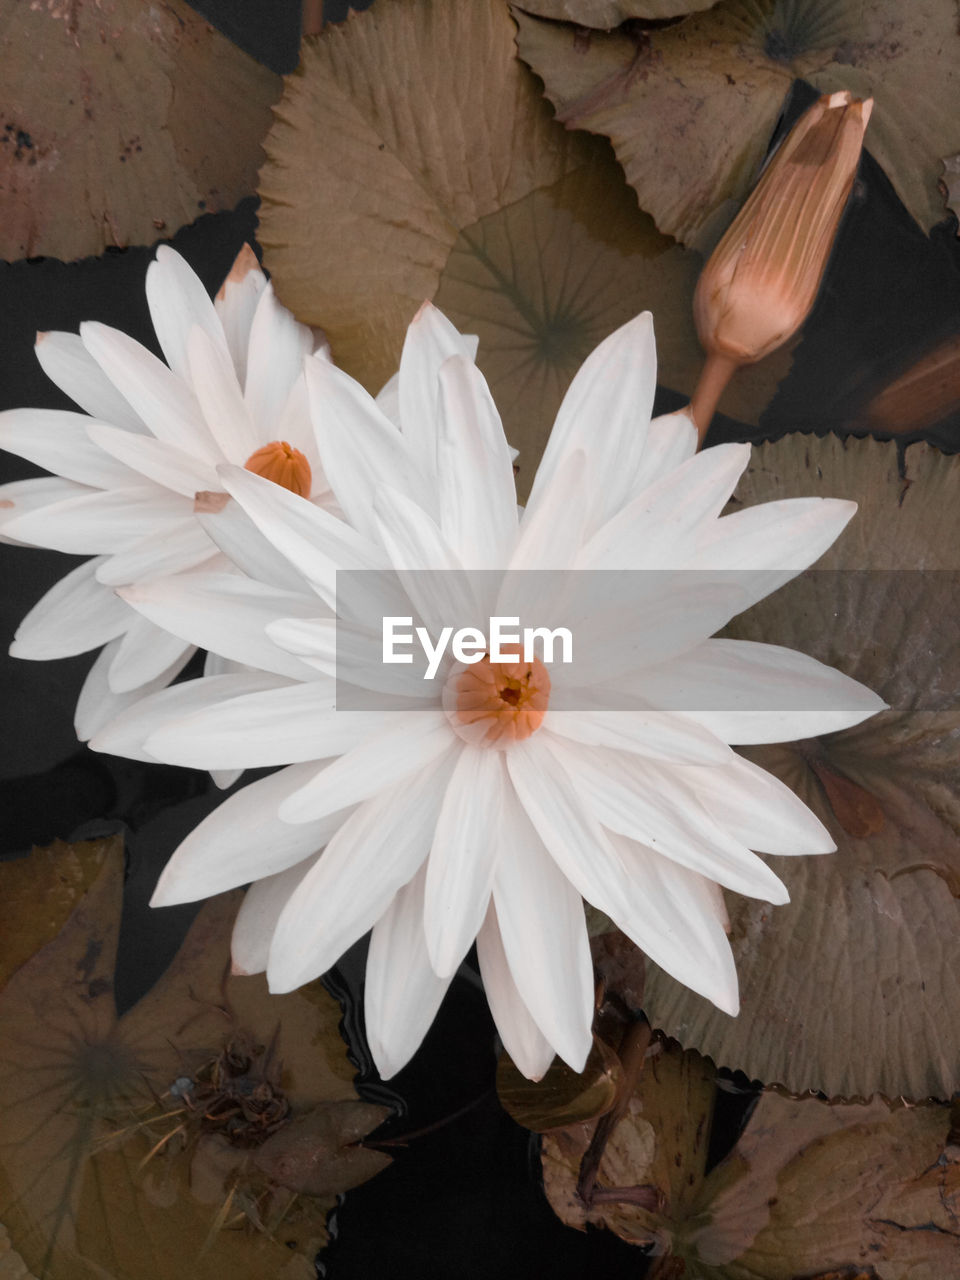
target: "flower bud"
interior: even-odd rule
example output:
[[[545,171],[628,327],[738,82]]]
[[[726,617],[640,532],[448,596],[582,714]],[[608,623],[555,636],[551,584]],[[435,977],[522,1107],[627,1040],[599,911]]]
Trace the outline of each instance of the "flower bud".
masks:
[[[706,352],[736,365],[755,362],[783,344],[802,325],[814,303],[844,208],[851,190],[873,101],[854,99],[848,91],[822,96],[799,120],[771,158],[758,183],[710,257],[700,277],[693,302],[698,335]]]

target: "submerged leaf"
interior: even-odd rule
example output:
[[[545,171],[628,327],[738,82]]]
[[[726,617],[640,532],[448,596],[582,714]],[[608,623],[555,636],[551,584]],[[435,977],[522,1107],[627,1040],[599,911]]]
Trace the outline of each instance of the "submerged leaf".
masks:
[[[822,857],[770,859],[790,891],[790,904],[775,908],[730,894],[731,939],[740,980],[741,1012],[734,1020],[649,965],[644,1006],[653,1024],[725,1065],[799,1092],[819,1089],[831,1096],[948,1097],[960,1087],[960,650],[960,461],[920,444],[907,449],[905,482],[898,474],[896,447],[874,441],[794,436],[756,450],[735,498],[746,505],[798,496],[828,496],[858,500],[859,512],[818,566],[748,611],[728,629],[736,637],[794,647],[836,667],[878,691],[892,708],[851,729],[804,742],[741,750],[790,785],[827,825],[839,851]]]
[[[921,0],[907,7],[895,0],[721,0],[712,9],[662,30],[589,35],[517,12],[520,55],[542,79],[560,120],[571,127],[608,135],[643,208],[651,213],[660,229],[694,245],[709,231],[709,219],[727,201],[741,202],[755,179],[785,96],[795,78],[804,79],[824,93],[840,89],[877,100],[866,144],[924,230],[943,218],[943,200],[938,188],[942,156],[960,147],[960,39],[953,0]]]
[[[38,933],[38,949],[17,967],[0,994],[0,1052],[5,1080],[0,1109],[0,1218],[27,1267],[46,1280],[95,1275],[102,1280],[164,1280],[188,1273],[197,1280],[256,1280],[265,1275],[305,1280],[314,1275],[313,1257],[326,1238],[325,1220],[340,1182],[333,1176],[323,1199],[299,1196],[255,1166],[250,1150],[268,1133],[281,1134],[306,1114],[356,1103],[344,1045],[337,1034],[340,1006],[322,991],[271,997],[262,978],[228,977],[229,937],[240,894],[224,895],[205,904],[168,971],[142,1000],[118,1021],[113,1000],[113,971],[121,902],[123,855],[120,839],[99,843],[99,871],[56,937]],[[27,862],[0,865],[0,901],[7,884],[34,873],[37,895],[24,909],[44,920],[43,889],[52,863],[62,862],[65,882],[78,858],[93,859],[95,848],[60,846],[56,852],[39,851]],[[384,1165],[384,1156],[364,1164],[365,1177]]]
[[[581,361],[609,332],[643,309],[654,311],[662,383],[689,395],[703,363],[690,308],[701,259],[661,236],[637,204],[605,142],[567,132],[554,122],[534,79],[515,57],[514,25],[500,0],[378,0],[373,7],[305,42],[300,70],[289,78],[266,146],[268,162],[261,174],[261,243],[279,295],[302,321],[325,328],[338,363],[374,392],[395,372],[407,324],[425,298],[433,299],[460,328],[480,336],[478,359],[503,413],[508,436],[520,450],[520,490],[526,491],[563,392]],[[735,387],[724,411],[753,421],[767,402],[784,367],[772,364]],[[383,78],[383,66],[401,60],[404,78]]]
[[[147,6],[139,0],[36,0],[1,0],[0,5],[0,79],[5,89],[0,127],[0,196],[5,214],[0,225],[0,257],[8,259],[45,255],[69,259],[101,253],[105,247],[149,243],[210,211],[228,209],[254,190],[261,142],[270,124],[270,106],[279,91],[279,79],[238,49],[182,0]]]

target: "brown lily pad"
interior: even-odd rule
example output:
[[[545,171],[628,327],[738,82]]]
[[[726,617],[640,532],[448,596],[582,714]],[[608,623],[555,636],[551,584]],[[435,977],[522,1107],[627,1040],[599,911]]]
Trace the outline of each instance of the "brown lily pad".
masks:
[[[790,905],[774,908],[729,894],[727,901],[741,990],[741,1015],[729,1018],[649,964],[644,1007],[653,1024],[724,1065],[798,1092],[813,1088],[830,1096],[949,1097],[960,1087],[960,649],[960,528],[960,460],[919,444],[906,450],[906,479],[900,477],[894,443],[794,436],[757,449],[735,497],[746,504],[804,495],[856,499],[861,509],[817,567],[736,619],[729,634],[803,650],[874,688],[892,707],[853,729],[797,743],[741,749],[744,754],[788,783],[826,824],[838,846],[836,854],[815,858],[771,858],[792,895]]]
[[[230,933],[240,894],[224,895],[205,904],[168,971],[140,1002],[118,1020],[113,999],[113,971],[121,902],[123,854],[119,838],[78,846],[36,852],[29,861],[0,865],[0,892],[34,870],[38,893],[31,912],[43,919],[46,905],[39,896],[57,860],[68,882],[77,860],[100,868],[55,937],[40,929],[36,951],[17,965],[0,993],[0,1051],[5,1075],[0,1118],[0,1214],[13,1248],[43,1280],[95,1275],[102,1280],[164,1280],[188,1273],[200,1280],[271,1276],[305,1280],[314,1275],[313,1258],[326,1239],[326,1217],[341,1182],[333,1176],[322,1195],[299,1194],[258,1166],[253,1156],[307,1115],[331,1109],[324,1141],[313,1144],[314,1168],[326,1161],[353,1185],[383,1167],[389,1158],[357,1146],[356,1101],[345,1047],[338,1036],[339,1006],[321,990],[271,998],[262,979],[227,976]],[[374,1107],[367,1128],[379,1123],[385,1111]]]
[[[37,0],[2,0],[0,7],[0,80],[5,88],[0,123],[0,196],[5,214],[0,225],[0,257],[10,260],[41,255],[70,259],[101,253],[105,247],[150,243],[209,211],[228,209],[254,190],[262,140],[270,124],[270,108],[279,91],[279,78],[238,49],[182,0],[146,6],[138,0]]]
[[[433,299],[463,331],[479,335],[478,363],[491,385],[512,443],[520,449],[520,489],[528,485],[564,391],[580,363],[607,334],[644,308],[654,312],[662,384],[690,394],[703,362],[690,307],[701,259],[658,233],[649,217],[641,213],[606,143],[557,126],[534,78],[515,57],[514,25],[500,0],[378,0],[376,5],[304,42],[301,67],[287,81],[266,146],[268,160],[261,174],[261,242],[278,294],[303,322],[324,327],[338,363],[374,392],[395,372],[407,324],[425,298]],[[770,398],[784,366],[773,363],[737,383],[724,410],[753,422]],[[406,74],[384,79],[383,67],[400,59]]]
[[[710,237],[710,218],[728,202],[741,203],[755,180],[786,94],[794,79],[802,78],[824,93],[845,88],[876,103],[865,143],[924,230],[943,218],[940,158],[960,147],[960,39],[952,0],[922,0],[908,7],[891,0],[815,0],[800,6],[773,0],[723,0],[677,25],[650,32],[592,33],[588,39],[573,29],[516,12],[520,55],[542,79],[561,122],[609,137],[643,208],[651,213],[660,229],[693,246]]]
[[[660,21],[711,8],[717,0],[524,0],[522,7],[526,12],[550,19],[568,21],[584,27],[609,30],[629,20]]]

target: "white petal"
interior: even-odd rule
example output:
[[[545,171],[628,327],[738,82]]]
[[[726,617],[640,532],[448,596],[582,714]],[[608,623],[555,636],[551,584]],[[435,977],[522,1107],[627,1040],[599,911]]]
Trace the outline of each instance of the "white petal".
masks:
[[[35,349],[38,360],[46,375],[78,406],[93,417],[137,433],[142,433],[147,429],[142,420],[113,384],[83,345],[79,335],[58,331],[38,333]]]
[[[179,638],[164,631],[138,616],[125,633],[108,672],[108,683],[111,691],[121,694],[142,688],[179,663],[192,647]]]
[[[270,951],[268,979],[272,992],[290,991],[323,973],[384,914],[397,891],[412,878],[427,856],[454,758],[451,751],[445,761],[433,761],[400,783],[388,784],[343,823],[282,913]]]
[[[781,855],[810,855],[834,852],[836,847],[828,831],[814,814],[791,789],[770,773],[745,759],[734,754],[728,763],[719,767],[697,767],[685,772],[685,778],[695,790],[698,799],[715,820],[746,846],[756,851]]]
[[[112,586],[126,585],[142,578],[178,573],[195,567],[216,555],[216,548],[194,516],[190,516],[180,524],[170,527],[161,535],[153,533],[106,559],[99,569],[97,575],[99,581]]]
[[[611,838],[629,869],[635,888],[630,900],[621,905],[616,924],[661,968],[733,1017],[739,1010],[738,983],[734,959],[724,927],[725,910],[711,881],[626,838],[614,834]]]
[[[183,518],[183,503],[178,497],[156,486],[145,486],[107,491],[88,491],[80,496],[46,506],[4,523],[4,531],[10,538],[74,554],[114,553],[143,538],[145,529],[154,529],[160,537]]]
[[[29,612],[18,627],[10,652],[11,656],[35,660],[48,660],[71,656],[96,648],[124,632],[132,623],[131,610],[109,589],[95,579],[100,560],[92,559],[78,566],[53,586]]]
[[[440,503],[440,528],[462,564],[469,569],[503,569],[508,562],[517,537],[517,498],[511,458],[497,409],[482,374],[466,356],[453,356],[442,365],[439,375],[439,436],[437,456]]]
[[[6,532],[6,525],[19,517],[72,498],[92,493],[91,489],[58,477],[46,477],[16,481],[0,486],[0,542],[17,543],[17,539],[9,537]]]
[[[283,651],[268,638],[265,628],[275,618],[287,616],[312,617],[319,609],[313,597],[270,587],[237,574],[205,572],[196,572],[155,579],[122,589],[123,598],[158,626],[189,642],[250,666],[294,678],[313,679],[315,674],[307,665]]]
[[[517,989],[504,951],[494,906],[491,902],[486,919],[477,937],[478,960],[489,1006],[505,1049],[522,1074],[533,1080],[540,1080],[548,1069],[554,1057],[554,1050],[533,1019]]]
[[[190,373],[187,346],[191,331],[196,326],[201,326],[226,352],[226,341],[219,317],[201,281],[184,259],[168,245],[161,245],[157,251],[156,258],[147,269],[145,291],[155,332],[169,368],[189,383]]]
[[[203,820],[179,846],[165,868],[150,903],[156,907],[202,899],[282,871],[321,849],[346,819],[342,811],[316,822],[293,826],[278,821],[276,808],[285,796],[300,786],[315,765],[294,765],[239,789]]]
[[[501,751],[465,746],[460,754],[445,795],[435,831],[427,869],[423,927],[432,965],[438,976],[451,978],[471,946],[485,916],[499,854],[517,856],[512,847],[504,850],[501,836],[507,783]]]
[[[631,482],[638,469],[643,450],[656,384],[656,356],[651,315],[645,311],[606,338],[584,362],[566,393],[537,472],[527,506],[528,514],[536,511],[566,460],[575,452],[583,452],[587,461],[590,502],[588,525],[591,530],[600,526],[618,511],[631,494]]]
[[[117,693],[110,689],[108,678],[109,669],[123,640],[123,636],[118,636],[107,644],[96,658],[82,686],[75,713],[74,726],[78,737],[82,742],[90,739],[115,718],[149,695],[163,689],[175,679],[196,650],[188,646],[173,664],[154,679],[141,687],[122,693]]]
[[[13,409],[0,414],[0,446],[50,471],[82,484],[100,488],[140,484],[139,477],[127,467],[105,453],[92,442],[87,433],[87,427],[91,420],[81,413],[44,409]]]
[[[438,977],[431,966],[424,935],[423,922],[425,868],[421,867],[412,880],[398,891],[390,905],[374,926],[366,965],[364,986],[365,1020],[368,1043],[381,1078],[388,1079],[397,1073],[413,1056],[433,1022],[450,982],[449,978]]]
[[[501,834],[501,855],[497,863],[493,893],[502,942],[513,978],[523,1001],[552,1046],[574,1071],[582,1071],[592,1044],[591,1027],[594,1009],[594,983],[592,962],[581,896],[556,866],[513,793],[507,800],[507,817]]]
[[[674,413],[661,415],[651,420],[644,443],[637,470],[631,479],[630,492],[638,493],[658,479],[694,456],[698,445],[698,433],[687,410],[682,409]]]
[[[426,680],[416,665],[386,664],[382,661],[383,645],[382,632],[373,632],[354,627],[340,619],[319,618],[310,620],[282,619],[268,625],[266,634],[284,650],[300,657],[312,667],[337,680],[337,705],[342,710],[413,710],[425,701],[436,702],[438,696],[435,682]],[[370,698],[360,691],[375,692],[379,697]],[[397,700],[415,698],[413,705]]]
[[[250,694],[225,701],[152,735],[146,742],[147,752],[168,763],[207,769],[260,767],[327,759],[352,750],[382,728],[389,713],[336,711],[333,682],[318,681]]]
[[[408,327],[401,355],[398,378],[399,419],[403,433],[423,465],[432,474],[436,468],[438,417],[438,378],[441,366],[448,358],[459,355],[473,361],[476,351],[476,340],[460,334],[453,324],[432,303],[424,302]]]
[[[229,500],[219,511],[195,511],[195,518],[211,540],[246,575],[261,582],[300,593],[306,590],[308,585],[302,575],[269,542],[239,503]],[[264,480],[273,489],[281,488],[268,480]],[[322,611],[318,601],[318,611]]]
[[[214,304],[221,321],[228,346],[240,385],[244,385],[250,331],[258,300],[267,283],[266,277],[260,267],[255,253],[249,244],[244,244],[214,300]]]
[[[791,741],[851,727],[886,707],[884,701],[864,686],[809,656],[783,647],[747,641],[711,639],[672,660],[630,675],[620,682],[624,696],[629,693],[685,715],[708,728],[724,741],[735,744]]]
[[[281,807],[280,816],[285,822],[296,823],[313,820],[340,807],[360,802],[436,761],[456,740],[443,712],[432,707],[417,711],[389,713],[388,728],[320,770],[300,790],[289,797]]]
[[[197,491],[216,490],[220,487],[215,469],[206,461],[176,446],[147,435],[139,435],[103,424],[90,422],[86,429],[91,441],[107,454],[117,459],[131,469],[135,482],[143,483],[141,476],[192,501]]]
[[[584,747],[570,748],[560,740],[541,733],[544,746],[555,753],[573,783],[584,805],[605,828],[640,842],[667,857],[738,892],[781,905],[790,899],[785,886],[763,861],[719,825],[699,803],[683,767],[657,766],[652,761],[609,750]]]
[[[427,472],[404,436],[399,433],[358,383],[328,362],[311,358],[306,361],[305,368],[313,425],[327,480],[348,520],[359,532],[376,541],[377,532],[373,516],[373,497],[379,485],[386,484],[399,489],[432,515],[436,505]]]
[[[248,350],[244,398],[262,445],[278,438],[276,434],[282,413],[291,390],[302,370],[304,358],[313,349],[312,331],[296,321],[291,313],[276,299],[272,286],[269,282],[259,298],[251,329]]]
[[[154,436],[212,465],[220,461],[219,454],[203,419],[196,398],[188,385],[142,345],[120,331],[97,322],[85,322],[80,329],[80,335],[86,349],[143,420]]]
[[[254,881],[247,890],[235,921],[231,939],[232,971],[234,975],[249,975],[266,972],[270,945],[277,922],[288,900],[315,862],[317,855],[313,855],[276,874]]]
[[[399,380],[399,373],[395,373],[384,385],[376,396],[375,401],[377,407],[399,431],[400,427]]]
[[[195,327],[189,335],[187,347],[192,382],[203,415],[212,436],[227,462],[243,465],[253,452],[270,441],[258,431],[244,398],[231,357],[224,346],[216,342],[201,328]]]
[[[279,677],[259,672],[236,672],[186,681],[147,696],[142,691],[138,698],[92,735],[90,745],[93,750],[144,761],[155,761],[156,757],[145,751],[145,741],[161,729],[172,728],[192,715],[199,714],[206,708],[245,694],[283,686],[287,683]]]
[[[681,716],[668,713],[605,709],[593,709],[585,703],[584,709],[557,710],[549,709],[543,723],[544,728],[565,738],[587,745],[602,746],[623,750],[673,763],[696,764],[724,764],[731,756],[730,748],[713,734]]]
[[[567,570],[574,564],[583,542],[588,509],[591,500],[585,454],[575,449],[553,470],[550,486],[545,486],[536,505],[528,504],[521,521],[519,541],[509,564],[510,570]]]

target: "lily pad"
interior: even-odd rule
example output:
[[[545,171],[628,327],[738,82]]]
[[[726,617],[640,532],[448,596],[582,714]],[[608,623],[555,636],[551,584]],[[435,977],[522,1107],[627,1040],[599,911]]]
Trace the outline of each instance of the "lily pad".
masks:
[[[717,0],[524,0],[523,9],[532,14],[550,19],[569,21],[584,27],[609,30],[629,20],[660,21],[711,8]]]
[[[960,1086],[960,650],[960,460],[919,444],[906,450],[906,478],[900,478],[894,443],[795,436],[757,449],[735,497],[747,504],[800,496],[831,496],[858,500],[859,513],[817,566],[737,619],[729,634],[803,650],[876,689],[892,708],[853,729],[800,743],[742,749],[744,754],[788,783],[825,823],[838,846],[836,854],[815,858],[771,858],[790,891],[791,904],[778,908],[730,895],[731,940],[741,981],[741,1013],[730,1019],[649,964],[644,1005],[652,1023],[721,1064],[798,1092],[818,1089],[831,1096],[950,1097]]]
[[[794,1280],[799,1276],[836,1280],[938,1280],[953,1273],[960,1242],[960,1163],[948,1141],[951,1109],[940,1105],[909,1107],[876,1100],[868,1104],[830,1104],[814,1098],[796,1099],[768,1089],[761,1096],[732,1152],[708,1174],[704,1174],[713,1089],[711,1065],[696,1055],[671,1049],[648,1066],[628,1113],[610,1136],[599,1171],[605,1197],[588,1208],[575,1195],[578,1168],[592,1128],[584,1124],[546,1136],[543,1147],[544,1186],[555,1212],[570,1226],[601,1225],[658,1255],[649,1274],[698,1280]],[[656,1204],[640,1203],[639,1187],[647,1188]]]
[[[150,243],[209,211],[228,209],[254,190],[261,142],[270,124],[270,106],[279,94],[279,78],[234,46],[182,0],[147,6],[139,0],[56,0],[31,3],[3,0],[0,4],[0,81],[4,86],[4,103],[0,117],[0,195],[5,213],[0,228],[0,256],[8,260],[43,255],[69,259],[101,253],[105,247]]]
[[[663,384],[689,395],[703,362],[692,318],[691,299],[702,260],[658,233],[649,217],[640,213],[606,142],[568,133],[555,123],[534,79],[515,56],[513,23],[500,0],[378,0],[374,6],[304,42],[301,67],[288,79],[266,147],[268,161],[261,174],[261,242],[278,294],[302,321],[325,329],[337,362],[374,392],[395,372],[407,324],[425,298],[433,299],[462,330],[480,336],[478,363],[490,382],[512,443],[520,449],[520,492],[529,484],[563,392],[581,361],[606,334],[644,308],[654,311]],[[753,422],[770,397],[784,366],[770,363],[757,381],[743,380],[724,410]],[[401,60],[404,76],[383,78],[383,67]]]
[[[113,970],[121,905],[123,850],[117,838],[82,847],[40,851],[25,862],[0,865],[0,893],[33,870],[37,893],[29,912],[45,920],[43,893],[53,861],[63,863],[65,881],[74,876],[76,859],[100,869],[58,933],[47,941],[41,928],[36,951],[17,965],[0,993],[0,1049],[5,1077],[0,1112],[0,1218],[27,1267],[44,1280],[96,1275],[102,1280],[164,1280],[188,1273],[199,1280],[272,1276],[305,1280],[314,1275],[313,1257],[326,1239],[326,1218],[336,1191],[370,1176],[389,1162],[385,1155],[356,1146],[358,1109],[345,1047],[338,1035],[339,1005],[321,991],[271,998],[261,978],[229,978],[225,966],[239,894],[222,895],[205,905],[167,972],[140,1002],[118,1020],[113,999]],[[312,1150],[315,1164],[323,1159],[341,1175],[322,1196],[301,1195],[257,1164],[256,1154],[324,1107],[334,1118]],[[382,1120],[385,1108],[365,1108],[364,1132]]]
[[[943,201],[938,186],[942,157],[960,148],[960,39],[953,0],[921,0],[907,7],[894,0],[815,0],[799,5],[791,0],[722,0],[711,9],[662,30],[590,35],[516,12],[519,54],[542,79],[560,120],[569,127],[608,135],[643,208],[651,213],[659,229],[695,246],[717,208],[727,201],[742,202],[755,179],[788,89],[795,79],[804,79],[822,92],[846,89],[861,97],[874,96],[876,104],[867,136],[867,147],[888,175],[902,201],[925,230],[943,218]]]
[[[947,208],[960,219],[960,153],[944,158],[943,163],[942,188]],[[960,225],[958,225],[958,235],[960,235]]]

